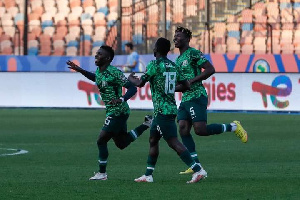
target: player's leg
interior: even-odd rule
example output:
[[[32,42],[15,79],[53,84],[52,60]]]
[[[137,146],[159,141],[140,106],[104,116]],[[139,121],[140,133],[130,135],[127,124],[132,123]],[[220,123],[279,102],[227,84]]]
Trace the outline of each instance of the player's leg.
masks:
[[[107,164],[108,152],[107,143],[112,137],[112,133],[110,133],[104,130],[102,130],[99,135],[97,140],[97,144],[99,152],[98,160],[99,164],[99,172],[95,173],[95,175],[94,176],[89,179],[91,180],[107,180],[106,168]]]
[[[152,120],[152,116],[148,115],[144,117],[146,118],[145,119],[144,122],[139,126],[134,129],[127,132],[127,123],[128,115],[127,117],[123,117],[121,116],[116,118],[115,123],[115,124],[118,128],[119,131],[118,134],[114,135],[113,139],[115,143],[118,148],[123,149],[127,147],[130,143],[134,141],[146,130],[151,126]]]
[[[199,164],[195,162],[191,156],[190,152],[187,149],[178,139],[177,136],[173,136],[169,133],[167,134],[163,134],[164,137],[170,147],[177,152],[177,153],[183,162],[194,172],[192,176],[192,179],[186,183],[195,183],[207,177],[207,173]],[[166,137],[169,136],[171,137]]]
[[[156,118],[154,118],[150,131],[149,143],[150,145],[149,153],[147,161],[147,166],[145,174],[138,178],[133,181],[138,182],[153,182],[153,179],[152,175],[155,168],[155,167],[159,153],[159,141],[161,137],[161,136],[157,130],[156,128],[157,124]]]
[[[160,136],[152,136],[154,135],[150,136],[149,141],[150,146],[149,153],[147,161],[147,166],[145,174],[138,178],[133,181],[137,182],[153,182],[153,175],[152,177],[153,171],[154,171],[158,156],[159,156],[159,144]]]
[[[183,144],[186,146],[195,162],[200,164],[196,150],[196,148],[194,140],[190,132],[191,130],[192,125],[192,121],[189,110],[190,110],[189,103],[181,103],[179,108],[177,118],[179,126],[179,131]],[[188,168],[188,169],[179,173],[180,174],[187,174],[194,173],[194,171],[190,168]]]
[[[178,140],[177,133],[177,127],[175,121],[175,116],[167,115],[158,115],[158,122],[157,129],[158,131],[163,137],[168,144],[179,156],[185,164],[195,172],[191,181],[188,182],[197,182],[202,179],[208,176],[205,170],[201,168],[201,166],[195,162],[187,148]]]
[[[231,123],[225,124],[211,124],[207,125],[207,105],[208,101],[207,97],[206,97],[202,95],[201,97],[192,101],[191,102],[190,106],[191,116],[195,133],[200,136],[207,136],[219,134],[226,132],[235,132],[235,134],[244,142],[248,141],[247,140],[247,134],[246,132],[238,121],[235,121]]]

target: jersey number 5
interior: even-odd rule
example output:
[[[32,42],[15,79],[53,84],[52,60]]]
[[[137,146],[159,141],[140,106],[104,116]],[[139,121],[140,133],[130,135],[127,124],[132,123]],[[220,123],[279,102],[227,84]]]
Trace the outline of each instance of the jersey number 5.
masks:
[[[166,94],[171,93],[175,93],[175,88],[176,84],[175,86],[176,76],[176,72],[165,72],[164,71],[163,76],[165,76],[165,92]]]

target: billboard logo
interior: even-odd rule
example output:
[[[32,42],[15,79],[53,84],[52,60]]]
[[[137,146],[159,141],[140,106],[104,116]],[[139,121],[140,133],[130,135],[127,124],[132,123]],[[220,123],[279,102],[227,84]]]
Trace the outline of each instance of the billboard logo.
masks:
[[[267,103],[267,95],[270,95],[270,98],[273,105],[278,108],[283,109],[289,106],[289,102],[288,100],[284,101],[280,101],[275,97],[286,97],[290,95],[292,91],[292,84],[291,80],[286,76],[282,75],[275,78],[272,83],[271,86],[258,82],[253,82],[252,85],[252,90],[261,94],[264,107],[266,108],[268,106]],[[281,85],[280,86],[280,87],[277,86]]]
[[[253,68],[253,72],[270,72],[270,67],[269,63],[265,60],[264,59],[261,59],[257,60],[254,64]]]

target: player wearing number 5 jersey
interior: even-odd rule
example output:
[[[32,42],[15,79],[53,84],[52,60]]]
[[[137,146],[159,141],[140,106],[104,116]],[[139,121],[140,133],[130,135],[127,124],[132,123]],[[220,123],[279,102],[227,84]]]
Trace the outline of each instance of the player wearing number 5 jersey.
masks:
[[[193,160],[189,152],[183,144],[177,139],[177,128],[175,120],[177,113],[177,108],[175,98],[175,90],[177,82],[182,84],[182,90],[189,89],[189,84],[182,75],[178,67],[166,57],[170,49],[170,41],[164,38],[159,38],[155,44],[154,51],[155,60],[151,61],[147,66],[145,74],[141,76],[140,80],[133,72],[128,78],[133,84],[139,87],[145,86],[146,81],[150,83],[152,98],[154,109],[154,118],[150,130],[150,140],[149,138],[150,148],[147,163],[147,168],[145,174],[134,181],[139,182],[153,182],[153,174],[159,153],[159,141],[162,136],[170,147],[177,152],[177,153],[186,165],[193,169],[194,173],[191,180],[186,183],[195,183],[207,176],[206,172]]]
[[[106,169],[108,157],[108,149],[107,144],[110,139],[113,139],[117,147],[121,149],[124,149],[147,129],[150,127],[152,120],[151,116],[145,116],[145,122],[131,131],[127,132],[127,121],[130,111],[129,107],[126,101],[132,97],[137,92],[136,87],[130,83],[123,73],[115,67],[110,64],[114,57],[114,52],[112,48],[104,45],[100,47],[95,56],[95,64],[98,66],[95,74],[84,70],[71,61],[68,61],[69,68],[81,73],[89,79],[97,84],[102,99],[106,107],[106,118],[102,129],[99,135],[97,142],[99,153],[99,172],[95,173],[89,180],[107,180],[107,176]],[[122,86],[128,89],[124,96],[122,96]]]
[[[196,162],[200,164],[195,148],[195,143],[190,133],[192,125],[196,134],[202,136],[207,136],[216,134],[220,134],[224,132],[235,132],[236,136],[240,138],[243,143],[247,142],[247,132],[244,130],[239,121],[233,121],[232,123],[224,124],[211,124],[207,125],[207,108],[208,100],[206,91],[202,83],[202,81],[208,78],[215,73],[215,69],[200,51],[190,47],[189,44],[192,34],[189,29],[182,27],[177,27],[173,40],[176,48],[179,48],[180,56],[176,59],[176,63],[180,68],[185,76],[189,81],[191,85],[191,89],[183,92],[182,101],[179,108],[177,119],[179,123],[179,130],[183,143],[188,149]],[[193,170],[189,168],[185,171],[180,173],[181,174],[193,173]]]

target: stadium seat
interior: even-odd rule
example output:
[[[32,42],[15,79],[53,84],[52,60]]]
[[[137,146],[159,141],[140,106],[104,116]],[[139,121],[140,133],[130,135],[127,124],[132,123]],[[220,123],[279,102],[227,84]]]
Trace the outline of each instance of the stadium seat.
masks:
[[[215,47],[214,53],[219,54],[225,54],[226,53],[226,49],[227,45],[223,44],[217,44]]]
[[[71,46],[72,47],[67,47],[66,50],[66,55],[71,56],[76,56],[78,52],[78,51],[77,47]]]
[[[244,44],[246,45],[242,45],[241,49],[241,53],[244,54],[252,54],[253,52],[253,45],[251,44]]]

